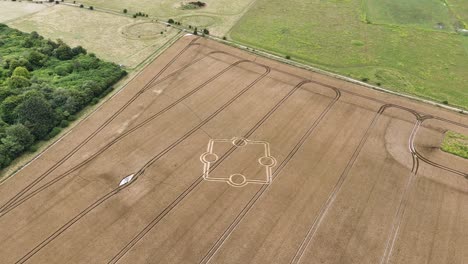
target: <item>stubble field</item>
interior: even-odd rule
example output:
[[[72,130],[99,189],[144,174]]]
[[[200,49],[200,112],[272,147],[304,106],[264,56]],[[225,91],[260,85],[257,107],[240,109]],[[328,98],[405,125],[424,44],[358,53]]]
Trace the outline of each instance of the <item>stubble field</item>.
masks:
[[[261,58],[206,39],[186,36],[172,46],[108,102],[20,172],[0,184],[0,259],[5,263],[370,263],[463,263],[467,261],[468,228],[468,160],[440,151],[439,146],[448,129],[468,136],[468,120],[466,116],[364,88],[356,85]]]

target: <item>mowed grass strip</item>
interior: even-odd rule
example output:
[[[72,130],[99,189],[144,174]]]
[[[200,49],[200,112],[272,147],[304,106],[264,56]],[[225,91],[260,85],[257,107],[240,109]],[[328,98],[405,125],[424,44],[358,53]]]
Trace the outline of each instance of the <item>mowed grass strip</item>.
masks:
[[[91,10],[83,8],[61,5],[56,5],[33,15],[16,20],[7,24],[12,27],[27,32],[36,31],[45,37],[52,39],[61,39],[73,46],[81,45],[90,52],[94,52],[101,58],[132,68],[136,66],[177,34],[179,31],[171,27],[166,27],[162,24],[152,23],[149,32],[148,27],[149,20],[138,20],[128,17],[110,14]]]
[[[292,59],[377,85],[396,91],[442,102],[464,108],[468,108],[468,37],[451,32],[409,26],[369,24],[363,18],[367,8],[366,3],[356,0],[341,1],[303,0],[260,0],[254,5],[231,31],[230,36],[233,40],[261,49],[273,52],[283,56],[289,55]]]
[[[444,139],[441,146],[441,149],[446,152],[468,159],[468,136],[451,131],[447,131],[445,135]]]

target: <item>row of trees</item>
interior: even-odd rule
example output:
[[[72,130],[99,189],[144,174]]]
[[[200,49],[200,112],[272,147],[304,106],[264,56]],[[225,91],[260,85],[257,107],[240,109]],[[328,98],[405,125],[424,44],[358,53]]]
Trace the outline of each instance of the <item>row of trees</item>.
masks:
[[[193,29],[193,34],[198,36],[199,32],[203,34],[201,35],[209,35],[209,30],[207,29],[206,28],[200,31],[199,31],[197,27],[194,27],[194,28],[190,25],[189,24],[189,29]],[[175,21],[175,20],[171,18],[169,19],[168,20],[168,24],[181,25],[181,22]]]
[[[45,39],[35,32],[29,34],[21,32],[0,24],[0,168],[7,166],[14,159],[26,151],[35,149],[35,143],[40,140],[45,140],[56,135],[73,120],[78,112],[91,103],[95,103],[103,96],[112,90],[112,85],[127,73],[118,66],[118,65],[100,60],[94,54],[90,54],[81,46],[71,48],[61,40],[53,41]]]

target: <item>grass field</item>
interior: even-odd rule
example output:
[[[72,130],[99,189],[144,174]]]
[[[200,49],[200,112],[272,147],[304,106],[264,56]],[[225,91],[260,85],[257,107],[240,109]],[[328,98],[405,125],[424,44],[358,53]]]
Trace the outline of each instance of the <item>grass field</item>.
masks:
[[[10,26],[26,32],[36,31],[45,37],[53,39],[61,38],[67,43],[72,46],[81,45],[89,51],[95,53],[101,58],[132,68],[136,66],[153,53],[160,47],[177,34],[179,30],[156,23],[153,23],[149,20],[138,20],[123,16],[121,16],[63,5],[56,5],[33,15],[18,19],[7,24]],[[17,4],[12,1],[12,5]]]
[[[428,7],[417,6],[417,1],[384,1],[375,1],[371,0],[362,2],[357,0],[344,1],[298,0],[287,1],[275,0],[258,0],[233,29],[229,35],[233,40],[262,49],[272,51],[283,56],[290,55],[293,59],[351,77],[364,80],[396,91],[431,99],[440,102],[444,102],[468,109],[468,38],[457,34],[453,31],[434,29],[433,24],[441,21],[448,26],[454,17],[449,15],[446,7],[437,1],[424,1]],[[386,12],[391,5],[394,11],[398,8],[408,8],[415,13],[422,8],[439,12],[435,19],[427,13],[413,19],[410,12],[396,14]],[[369,9],[371,23],[372,17],[384,24],[367,24],[365,19]],[[458,5],[468,5],[459,0]]]
[[[109,9],[120,12],[124,9],[128,9],[128,15],[138,12],[143,12],[159,19],[165,20],[172,18],[185,24],[200,27],[208,27],[211,33],[217,35],[222,36],[229,30],[248,8],[254,0],[204,0],[207,6],[199,9],[182,9],[183,3],[190,2],[181,0],[177,1],[171,0],[115,0],[111,1],[105,0],[82,0],[78,2],[102,8]]]
[[[4,23],[33,13],[38,12],[48,7],[46,4],[39,4],[28,2],[18,2],[4,1],[0,1],[0,23]]]
[[[393,95],[369,89],[324,75],[300,69],[250,54],[205,38],[187,36],[180,39],[147,67],[123,89],[37,159],[0,185],[0,257],[2,263],[67,264],[90,263],[127,264],[238,264],[242,263],[277,264],[376,264],[464,263],[466,258],[468,207],[468,164],[466,160],[441,151],[438,146],[447,129],[468,135],[468,116]]]
[[[404,25],[429,29],[436,29],[452,31],[457,20],[450,11],[448,6],[442,0],[380,0],[364,0],[364,6],[366,7],[367,19],[373,23],[384,24],[389,24]]]
[[[448,131],[445,136],[441,148],[442,150],[456,155],[464,158],[468,159],[468,136],[451,131]]]

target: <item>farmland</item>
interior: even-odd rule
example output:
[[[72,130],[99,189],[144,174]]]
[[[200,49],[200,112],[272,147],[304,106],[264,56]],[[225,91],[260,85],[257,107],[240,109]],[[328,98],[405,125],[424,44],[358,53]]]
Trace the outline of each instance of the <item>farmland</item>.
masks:
[[[468,163],[463,158],[441,151],[440,146],[447,130],[468,136],[468,117],[463,115],[286,65],[241,51],[204,38],[185,36],[178,41],[141,72],[133,81],[39,157],[0,186],[0,257],[4,263],[382,263],[462,263],[466,261],[468,207]]]
[[[0,1],[0,23],[3,23],[38,12],[48,7],[43,4],[38,4],[30,2],[13,3],[4,1]]]
[[[186,25],[190,25],[201,28],[208,27],[211,33],[222,37],[248,9],[255,0],[205,0],[206,7],[198,9],[186,9],[182,8],[183,4],[190,1],[156,0],[158,1],[148,0],[116,0],[112,1],[102,0],[83,0],[78,2],[80,2],[97,7],[118,12],[122,12],[123,9],[128,9],[128,14],[133,14],[139,12],[143,12],[159,19],[166,20],[170,18],[180,21]]]
[[[359,1],[355,0],[347,1],[260,0],[255,3],[230,32],[230,37],[236,41],[260,49],[271,51],[282,56],[289,55],[293,59],[396,91],[458,106],[468,108],[467,74],[468,70],[468,38],[454,32],[455,24],[460,25],[467,22],[463,17],[468,6],[465,1],[448,1],[448,5],[436,0],[424,1]]]
[[[45,37],[53,39],[61,39],[70,45],[80,45],[104,59],[123,65],[130,69],[134,68],[151,55],[178,33],[178,30],[147,20],[139,20],[128,17],[93,11],[87,9],[62,5],[56,5],[33,15],[17,19],[7,24],[10,26],[28,32],[36,31]],[[11,5],[15,5],[14,1]]]

